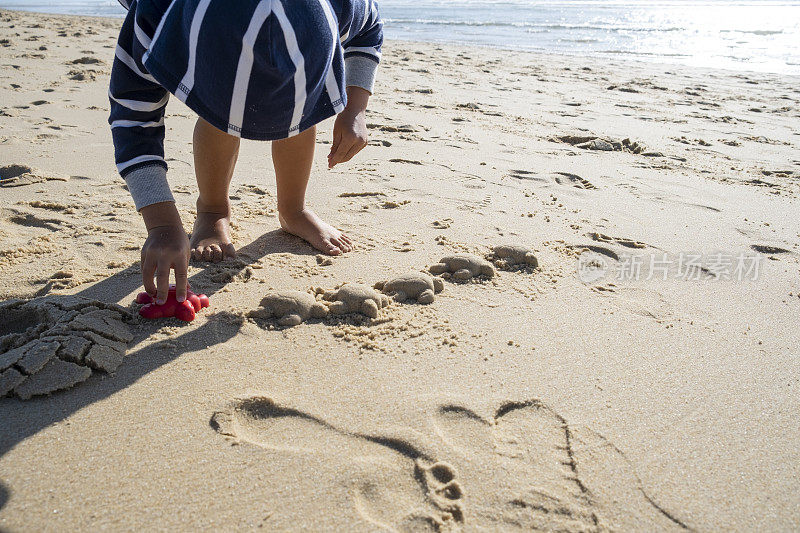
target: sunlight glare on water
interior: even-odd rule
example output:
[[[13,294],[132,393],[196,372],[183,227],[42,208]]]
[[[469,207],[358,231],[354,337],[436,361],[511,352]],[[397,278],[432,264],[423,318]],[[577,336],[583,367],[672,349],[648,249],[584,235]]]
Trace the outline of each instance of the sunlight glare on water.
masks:
[[[777,2],[761,1],[739,2],[712,0],[697,2],[682,0],[655,2],[631,1],[565,1],[507,0],[500,2],[469,0],[383,0],[381,4],[388,36],[401,39],[466,43],[581,55],[625,57],[699,66],[800,74],[800,2]]]
[[[387,37],[397,39],[482,45],[506,48],[589,56],[631,58],[697,66],[794,74],[800,75],[800,1],[665,0],[653,2],[638,0],[619,1],[607,0],[379,0]],[[49,12],[123,17],[126,11],[115,0],[0,0],[0,8],[20,9]]]

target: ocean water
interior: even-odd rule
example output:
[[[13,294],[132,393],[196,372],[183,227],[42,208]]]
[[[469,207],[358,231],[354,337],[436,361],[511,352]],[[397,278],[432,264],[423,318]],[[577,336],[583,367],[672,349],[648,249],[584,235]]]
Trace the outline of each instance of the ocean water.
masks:
[[[558,1],[530,0],[382,0],[380,4],[387,38],[430,42],[461,43],[565,54],[600,57],[622,57],[666,63],[800,75],[800,1],[665,0],[661,1],[566,0]],[[81,14],[122,17],[125,12],[115,0],[0,0],[0,7],[57,13]]]

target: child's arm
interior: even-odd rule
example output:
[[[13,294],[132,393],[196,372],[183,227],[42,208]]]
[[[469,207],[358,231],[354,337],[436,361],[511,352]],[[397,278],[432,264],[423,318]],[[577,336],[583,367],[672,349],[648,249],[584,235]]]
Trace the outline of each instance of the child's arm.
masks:
[[[350,23],[345,25],[346,33],[343,43],[345,66],[345,78],[347,89],[347,105],[337,118],[334,127],[334,139],[329,158],[329,169],[339,163],[348,161],[367,145],[367,131],[365,117],[365,112],[369,98],[373,90],[376,72],[381,56],[381,49],[383,41],[382,23],[377,4],[372,0],[353,0]]]
[[[170,270],[175,269],[177,298],[180,302],[185,298],[189,251],[189,243],[174,202],[166,177],[167,165],[164,159],[164,116],[169,93],[149,75],[141,60],[148,37],[141,27],[136,27],[136,13],[133,9],[128,15],[121,30],[112,70],[109,94],[111,110],[109,121],[112,131],[117,169],[123,177],[148,230],[148,237],[142,249],[141,269],[145,289],[161,303],[167,299]],[[157,288],[153,277],[157,275]]]
[[[141,60],[146,48],[140,39],[148,39],[142,32],[134,32],[136,11],[132,10],[128,15],[121,30],[116,50],[109,89],[110,109],[109,121],[112,131],[117,169],[125,180],[138,210],[155,203],[174,201],[166,179],[167,164],[164,159],[164,113],[170,93],[150,76]]]

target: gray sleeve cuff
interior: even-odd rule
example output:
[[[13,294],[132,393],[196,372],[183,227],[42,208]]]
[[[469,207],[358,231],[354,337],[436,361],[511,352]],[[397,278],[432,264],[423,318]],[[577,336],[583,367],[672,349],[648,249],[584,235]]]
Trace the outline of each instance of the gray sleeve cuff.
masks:
[[[169,187],[166,175],[166,169],[160,165],[149,165],[144,167],[138,168],[127,174],[124,178],[130,193],[134,201],[137,211],[150,205],[163,202],[174,202],[175,200]]]
[[[377,61],[358,55],[354,55],[345,58],[345,78],[346,86],[357,86],[366,90],[372,94],[378,65]]]

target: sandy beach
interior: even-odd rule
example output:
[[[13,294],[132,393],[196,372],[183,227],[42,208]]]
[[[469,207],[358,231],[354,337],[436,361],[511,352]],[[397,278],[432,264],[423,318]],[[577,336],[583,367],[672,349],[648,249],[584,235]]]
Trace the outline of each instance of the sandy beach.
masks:
[[[800,328],[800,78],[410,42],[388,41],[368,116],[370,145],[351,163],[327,170],[332,121],[321,124],[310,193],[311,207],[357,242],[357,250],[329,261],[279,227],[270,149],[266,143],[244,142],[231,191],[237,260],[190,267],[190,286],[212,300],[193,322],[143,320],[134,301],[142,286],[138,259],[146,230],[114,165],[108,117],[108,81],[120,20],[0,11],[0,531],[130,530],[420,531],[795,530],[800,526]],[[169,178],[187,230],[192,226],[196,193],[192,163],[193,112],[173,98],[166,117]],[[377,317],[337,312],[337,288],[368,286],[411,273],[443,281],[431,304],[373,292]],[[264,310],[263,297],[297,290],[327,314],[292,327]],[[455,254],[472,254],[486,269],[469,280],[430,267]],[[535,255],[538,266],[504,260],[498,245],[520,246]]]

